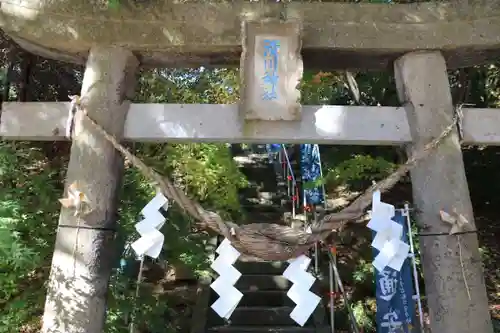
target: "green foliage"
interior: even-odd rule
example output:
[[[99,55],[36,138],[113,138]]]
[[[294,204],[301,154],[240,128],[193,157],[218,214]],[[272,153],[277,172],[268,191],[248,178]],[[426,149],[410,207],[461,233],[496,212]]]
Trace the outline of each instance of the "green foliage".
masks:
[[[367,305],[362,301],[357,301],[353,306],[353,311],[358,327],[362,327],[364,332],[370,332],[375,330],[374,321],[375,323],[374,312],[370,309],[368,309]]]
[[[65,171],[65,156],[50,157],[53,143],[35,145],[31,143],[0,143],[0,258],[0,333],[17,331],[42,313],[45,292],[42,286],[48,276],[60,206],[57,200],[61,195]],[[135,300],[136,270],[137,262],[130,252],[125,250],[125,245],[138,238],[133,225],[140,219],[140,210],[154,195],[155,189],[135,168],[127,167],[125,173],[119,209],[119,231],[117,236],[116,269],[110,281],[110,287],[106,333],[127,332],[128,319],[135,308],[136,325],[158,333],[176,331],[174,319],[171,326],[165,325],[165,316],[175,317],[175,311],[170,307],[165,293],[158,293],[152,289],[156,282],[146,280],[141,285],[139,298]],[[186,144],[160,145],[142,144],[133,146],[134,151],[149,164],[162,173],[169,174],[189,195],[228,218],[239,216],[238,189],[247,185],[245,177],[238,171],[225,144]],[[198,70],[184,71],[147,71],[141,78],[138,100],[152,102],[203,103],[232,103],[237,95],[237,72],[230,70]],[[157,265],[167,261],[170,267],[183,265],[196,276],[205,274],[208,265],[204,245],[207,235],[203,233],[193,233],[191,221],[173,204],[166,215],[168,219],[162,231],[166,236],[164,249]],[[131,268],[126,272],[117,267],[121,257],[125,258]],[[31,325],[39,325],[37,319]]]
[[[133,147],[135,153],[147,163],[161,173],[170,175],[174,180],[176,185],[205,206],[220,213],[223,217],[235,219],[241,215],[238,193],[239,189],[248,185],[246,179],[237,168],[230,154],[229,146],[225,144],[137,144]],[[236,87],[237,77],[236,72],[231,70],[197,70],[158,70],[146,72],[141,76],[138,100],[146,102],[199,103],[231,103],[237,91],[226,87]],[[106,328],[107,333],[127,332],[127,321],[123,318],[129,318],[135,308],[135,321],[136,325],[158,333],[177,331],[174,311],[169,306],[168,300],[164,295],[153,292],[150,284],[142,282],[140,297],[135,301],[136,278],[134,274],[128,276],[122,271],[117,269],[110,283],[111,289]],[[184,266],[196,276],[206,274],[208,264],[204,246],[208,236],[204,233],[192,233],[192,221],[175,206],[171,205],[167,213],[167,222],[162,229],[166,241],[159,261],[166,261],[171,267]],[[155,188],[135,169],[131,167],[126,170],[120,209],[120,236],[122,247],[136,238],[133,226],[139,219],[140,210],[154,195]],[[130,252],[120,250],[130,265],[135,260]],[[174,318],[165,324],[165,316]]]
[[[108,0],[108,8],[115,9],[119,8],[120,4],[120,0]]]
[[[193,193],[199,200],[220,211],[240,213],[238,190],[248,185],[246,179],[239,171],[233,161],[228,146],[224,144],[201,145],[191,144],[170,145],[166,156],[170,156],[169,163],[177,180],[186,187],[191,188]]]
[[[240,210],[237,194],[238,188],[246,185],[245,179],[236,168],[229,153],[229,149],[224,145],[182,145],[143,145],[137,148],[137,153],[162,173],[167,173],[173,176],[179,186],[209,207],[227,216]],[[142,282],[140,297],[135,301],[135,293],[136,275],[127,276],[117,268],[110,283],[111,289],[106,328],[107,333],[127,332],[127,323],[124,319],[136,310],[135,324],[158,333],[177,331],[175,326],[165,324],[165,315],[174,316],[168,306],[168,299],[163,294],[155,294],[149,284]],[[174,204],[167,211],[167,224],[161,229],[166,238],[160,260],[166,260],[171,266],[183,265],[197,276],[204,274],[208,266],[204,245],[208,235],[201,233],[192,233],[191,222]],[[146,179],[134,168],[128,168],[125,174],[120,211],[120,236],[122,244],[130,243],[137,238],[133,226],[139,219],[141,209],[154,195],[154,189]],[[123,256],[128,259],[128,265],[133,264],[134,260],[132,253],[124,251]],[[170,324],[176,324],[173,320]]]
[[[301,95],[301,103],[305,105],[316,105],[331,104],[333,98],[340,102],[343,98],[346,102],[349,98],[349,93],[344,85],[342,76],[336,73],[330,73],[305,71],[300,85]]]
[[[139,87],[136,99],[138,102],[159,103],[184,103],[188,104],[197,103],[217,104],[234,103],[238,102],[239,92],[239,75],[237,70],[233,69],[214,69],[210,70],[202,68],[196,69],[162,69],[147,71],[143,73],[139,81]]]
[[[41,144],[17,142],[0,143],[0,333],[24,331],[27,326],[35,327],[43,309],[44,293],[43,283],[47,278],[51,260],[59,208],[57,200],[62,192],[66,155],[51,153],[54,143]],[[135,300],[137,262],[125,245],[138,238],[133,226],[140,218],[140,210],[154,194],[154,187],[136,170],[130,166],[126,169],[119,210],[119,229],[117,240],[116,268],[110,282],[110,287],[106,333],[128,333],[127,320],[135,308],[137,326],[159,333],[180,331],[173,319],[177,314],[169,298],[155,289],[161,282],[148,278],[141,285],[139,298]],[[216,210],[223,216],[235,220],[241,215],[238,199],[238,189],[247,185],[245,178],[236,168],[225,144],[170,144],[166,145],[136,144],[131,147],[134,152],[159,171],[173,177],[177,185],[208,208]],[[152,70],[142,73],[137,91],[136,102],[163,103],[238,103],[239,82],[238,71],[233,69],[199,69]],[[325,178],[307,186],[326,185],[329,190],[344,185],[352,187],[358,183],[365,184],[385,176],[394,168],[394,148],[331,147],[324,150]],[[166,239],[161,258],[154,264],[185,265],[197,276],[205,273],[207,266],[203,243],[207,235],[201,232],[191,233],[195,225],[173,205],[168,212],[168,220],[163,229]],[[358,298],[354,299],[356,318],[366,331],[373,331],[373,269],[369,261],[358,253],[365,250],[361,247],[351,249],[352,255],[342,263],[342,270],[352,266],[347,274],[353,276],[348,287],[353,289]],[[78,90],[78,76],[74,67],[42,61],[35,69],[33,99],[58,100]],[[341,73],[305,72],[301,85],[303,104],[331,104],[350,105],[354,104]],[[478,107],[498,106],[500,93],[498,65],[467,69],[470,86],[465,102]],[[361,94],[361,105],[398,105],[393,79],[389,73],[357,73],[356,77]],[[493,162],[497,152],[485,157],[480,169],[484,175],[483,167],[498,168]],[[453,90],[464,86],[456,71],[449,74]],[[477,156],[481,154],[476,152],[465,159],[469,166],[477,164]],[[115,9],[126,4],[119,0],[108,0],[108,7]],[[118,268],[121,256],[129,264],[123,269]],[[481,188],[473,188],[480,182],[470,182],[471,191],[480,192]],[[495,253],[485,248],[483,255],[490,259]],[[13,98],[20,85],[12,85]],[[70,81],[71,88],[61,84]]]
[[[381,179],[389,174],[394,169],[394,164],[381,157],[374,157],[367,155],[356,154],[350,159],[340,162],[335,166],[327,169],[325,180],[329,187],[333,187],[354,182],[376,180]]]
[[[132,282],[130,278],[126,275],[121,270],[117,269],[112,276],[110,283],[110,297],[108,303],[108,307],[105,330],[106,333],[121,333],[129,332],[129,318],[134,317],[134,322],[137,327],[145,328],[152,332],[163,333],[175,332],[174,327],[165,323],[165,316],[169,313],[168,298],[166,295],[156,295],[151,285],[143,283],[140,286],[140,293],[138,298],[135,297],[135,293],[136,281]]]
[[[43,304],[44,291],[39,289],[44,281],[39,279],[41,271],[45,270],[50,261],[55,233],[55,227],[59,205],[57,199],[60,192],[60,180],[58,172],[50,168],[50,163],[44,155],[42,147],[38,147],[24,143],[14,142],[9,143],[1,142],[0,147],[0,219],[0,276],[0,332],[10,333],[16,331],[24,324],[32,320],[38,304]]]
[[[353,278],[356,283],[361,284],[365,283],[368,281],[373,281],[374,273],[374,269],[372,263],[373,262],[369,262],[364,259],[359,259],[353,272]]]

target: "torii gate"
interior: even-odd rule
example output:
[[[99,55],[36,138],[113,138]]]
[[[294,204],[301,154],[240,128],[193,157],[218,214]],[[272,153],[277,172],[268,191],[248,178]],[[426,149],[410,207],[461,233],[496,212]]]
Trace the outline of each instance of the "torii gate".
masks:
[[[89,115],[114,136],[133,141],[262,142],[385,145],[410,144],[417,149],[439,134],[451,122],[454,112],[446,70],[493,61],[500,55],[500,3],[493,1],[467,1],[445,4],[396,5],[333,3],[199,3],[173,4],[169,1],[151,1],[141,5],[124,2],[117,8],[99,8],[89,1],[69,0],[10,0],[0,2],[0,25],[22,48],[42,56],[86,65],[82,89]],[[86,194],[94,204],[94,211],[79,224],[67,209],[62,209],[42,332],[102,332],[105,297],[111,265],[104,249],[111,246],[122,160],[111,144],[101,137],[82,114],[77,113],[74,120],[74,132],[66,185],[76,180],[83,184]],[[476,234],[462,234],[463,264],[457,253],[457,239],[448,235],[449,228],[439,220],[439,211],[457,209],[473,224],[473,214],[458,137],[456,131],[411,171],[414,201],[419,210],[418,219],[426,234],[420,239],[432,333],[493,333],[489,311]],[[241,107],[230,105],[129,104],[138,65],[171,67],[239,65],[242,48],[243,91]],[[393,63],[402,107],[299,106],[295,86],[302,73],[302,57],[306,67],[322,69],[384,69]],[[4,103],[0,133],[6,140],[66,140],[69,103]],[[500,145],[500,109],[465,109],[463,114],[464,142],[468,144]],[[284,67],[278,67],[279,75],[285,78],[277,86],[281,95],[276,100],[264,101],[258,97],[264,88],[256,81],[265,69],[260,59],[265,55],[262,44],[265,38],[279,40]],[[471,298],[464,287],[465,273]],[[86,304],[76,304],[77,295]],[[95,252],[96,243],[101,251]]]

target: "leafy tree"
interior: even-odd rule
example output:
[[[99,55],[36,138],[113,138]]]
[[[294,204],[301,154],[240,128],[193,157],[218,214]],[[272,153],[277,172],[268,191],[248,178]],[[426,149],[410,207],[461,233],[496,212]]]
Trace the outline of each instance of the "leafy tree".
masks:
[[[2,142],[0,146],[0,270],[0,332],[35,332],[44,302],[43,284],[48,276],[60,206],[57,200],[61,195],[69,147],[68,143]],[[138,263],[125,246],[136,237],[133,226],[138,220],[140,210],[154,193],[154,188],[133,168],[127,165],[121,199],[115,274],[111,280],[107,328],[108,333],[126,332],[127,324],[136,302],[141,304],[135,314],[138,325],[147,327],[155,332],[177,331],[176,321],[169,321],[173,326],[165,327],[164,318],[173,317],[175,310],[169,298],[156,291],[162,280],[146,274],[146,281],[142,284],[139,299],[135,300],[135,283]],[[163,173],[171,175],[184,190],[210,208],[235,221],[241,214],[237,193],[246,183],[244,176],[236,169],[226,144],[134,144],[129,147],[150,165]],[[198,69],[155,70],[144,71],[140,78],[136,96],[137,102],[202,103],[235,103],[239,99],[238,71],[233,69]],[[7,52],[0,54],[0,64],[4,69],[2,75],[9,78],[11,85],[3,95],[14,101],[22,96],[27,76],[31,81],[27,96],[29,100],[65,100],[68,94],[78,93],[82,75],[81,68],[39,58],[19,52],[3,39],[3,51],[13,49],[14,57]],[[350,192],[364,186],[374,178],[381,178],[404,158],[404,149],[382,147],[322,147],[326,173],[324,179],[330,194],[346,184]],[[187,266],[195,276],[204,273],[207,266],[203,243],[208,235],[199,231],[192,233],[190,220],[174,207],[170,207],[164,233],[167,239],[160,261],[147,264],[165,274],[164,263]],[[343,274],[347,285],[354,290],[356,313],[366,332],[373,329],[373,291],[370,253],[346,234],[342,240],[351,249],[340,255],[344,261]],[[471,68],[450,73],[455,103],[470,103],[477,107],[499,107],[498,65]],[[466,150],[465,160],[476,209],[486,209],[498,203],[492,194],[496,191],[497,149]],[[306,72],[301,86],[303,104],[355,104],[342,73]],[[360,92],[360,103],[368,105],[398,105],[393,79],[389,73],[355,73]],[[490,273],[488,281],[490,294],[498,293],[499,273]],[[485,255],[495,258],[495,250],[488,250]],[[27,75],[23,64],[31,64],[31,70]],[[484,173],[490,176],[487,192]],[[119,265],[121,257],[128,263],[124,268]]]

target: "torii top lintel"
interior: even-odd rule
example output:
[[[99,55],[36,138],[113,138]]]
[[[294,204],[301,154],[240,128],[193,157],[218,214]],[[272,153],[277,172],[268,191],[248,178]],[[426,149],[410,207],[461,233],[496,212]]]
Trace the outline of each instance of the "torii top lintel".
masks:
[[[102,0],[103,6],[99,7],[96,1],[82,0],[0,0],[0,27],[22,47],[34,53],[51,58],[82,64],[91,45],[99,44],[123,46],[137,52],[143,65],[163,67],[220,66],[239,66],[241,50],[241,23],[245,20],[277,19],[298,20],[302,27],[302,54],[305,67],[325,70],[344,69],[384,69],[401,54],[419,50],[442,50],[450,68],[464,67],[488,62],[500,57],[500,0],[458,0],[446,3],[434,2],[414,4],[371,4],[320,2],[304,2],[268,3],[264,1],[252,2],[244,0],[230,2],[154,0],[145,1],[121,0],[117,8],[109,8],[106,0]]]

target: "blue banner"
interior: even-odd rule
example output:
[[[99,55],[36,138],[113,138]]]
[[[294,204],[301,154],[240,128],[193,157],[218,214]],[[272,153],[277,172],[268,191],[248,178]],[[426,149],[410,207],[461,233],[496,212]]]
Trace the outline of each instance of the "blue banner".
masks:
[[[318,180],[321,176],[321,165],[320,158],[319,145],[315,144],[300,144],[300,151],[301,159],[300,163],[302,178],[304,182],[313,182]],[[323,190],[321,185],[313,188],[304,189],[305,198],[307,204],[316,205],[320,204],[324,201]]]
[[[278,152],[279,152],[281,148],[281,144],[266,144],[266,150],[268,154],[269,162],[271,164],[275,163],[279,163],[280,161],[277,160]]]
[[[415,308],[413,299],[414,291],[412,273],[411,258],[407,258],[403,264],[400,272],[387,267],[381,272],[377,271],[374,267],[375,276],[377,312],[376,317],[378,333],[412,333],[415,321]],[[398,209],[393,220],[403,226],[403,241],[408,242],[408,229],[405,216]],[[378,250],[374,248],[374,257],[378,254]]]

